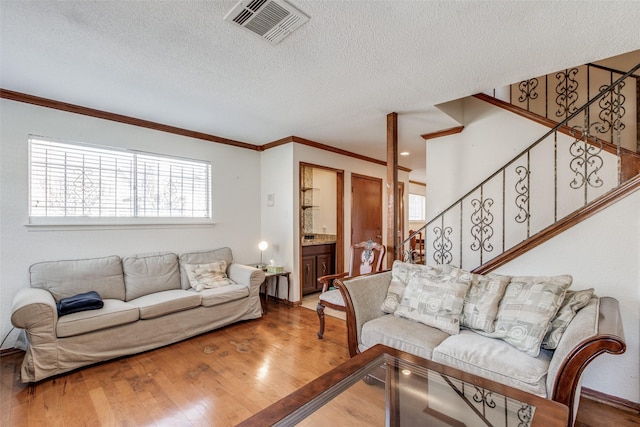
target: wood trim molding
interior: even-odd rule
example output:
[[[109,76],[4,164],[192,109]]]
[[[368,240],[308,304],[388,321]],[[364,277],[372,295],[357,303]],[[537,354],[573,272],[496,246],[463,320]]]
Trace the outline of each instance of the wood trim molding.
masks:
[[[291,136],[263,145],[264,149],[268,149],[291,142],[293,142],[319,149],[350,157],[357,159],[366,161],[387,167],[387,162],[358,154],[349,151],[334,147],[296,136]],[[406,167],[398,166],[398,170],[406,172],[411,172],[411,169]]]
[[[412,184],[418,185],[426,187],[428,185],[425,183],[417,181],[409,180],[409,183]]]
[[[424,134],[421,135],[422,138],[426,140],[431,139],[442,137],[450,135],[457,134],[462,132],[464,128],[464,126],[457,126],[459,127],[455,127],[435,132]]]
[[[0,89],[0,98],[11,100],[72,113],[116,122],[150,129],[164,132],[233,146],[257,151],[261,151],[259,146],[247,143],[200,132],[172,126],[137,118],[76,105],[4,89]]]
[[[585,398],[627,411],[631,411],[636,413],[640,413],[640,403],[636,403],[622,398],[606,394],[598,391],[583,387],[581,391],[581,395]]]
[[[264,151],[268,149],[273,148],[290,143],[294,142],[293,140],[294,136],[290,136],[259,146],[259,151]]]
[[[472,271],[475,273],[484,274],[490,272],[503,265],[513,260],[519,256],[552,238],[582,221],[592,216],[616,202],[640,189],[640,174],[631,179],[613,190],[597,199],[588,205],[578,210],[524,241]]]
[[[386,162],[333,147],[295,136],[286,137],[263,145],[257,145],[225,138],[210,134],[186,129],[110,112],[81,106],[0,88],[0,98],[29,104],[87,116],[145,128],[207,141],[258,151],[262,151],[289,143],[295,142],[354,158],[386,166]],[[405,172],[412,172],[409,168],[399,166],[398,169]]]

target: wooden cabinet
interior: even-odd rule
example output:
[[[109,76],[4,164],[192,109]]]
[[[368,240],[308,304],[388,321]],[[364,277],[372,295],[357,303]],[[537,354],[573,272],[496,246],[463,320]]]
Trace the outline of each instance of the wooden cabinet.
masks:
[[[304,295],[321,291],[321,286],[317,283],[317,278],[326,275],[335,273],[335,243],[323,244],[307,246],[302,246],[302,281],[302,294]]]

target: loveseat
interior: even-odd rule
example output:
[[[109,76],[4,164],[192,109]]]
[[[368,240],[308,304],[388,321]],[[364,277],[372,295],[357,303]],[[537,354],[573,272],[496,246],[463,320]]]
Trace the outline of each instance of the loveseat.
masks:
[[[349,352],[352,357],[377,344],[382,344],[565,404],[569,407],[570,425],[574,422],[579,402],[582,372],[589,362],[602,353],[622,354],[626,349],[618,304],[614,298],[594,296],[593,289],[570,290],[572,276],[538,277],[515,277],[493,274],[483,275],[471,273],[450,265],[426,266],[395,261],[391,270],[335,282],[345,301]]]
[[[235,263],[229,247],[214,250],[180,254],[160,253],[125,257],[111,256],[90,259],[43,262],[32,265],[29,270],[30,288],[21,289],[14,298],[11,319],[13,325],[26,331],[28,345],[21,369],[21,381],[33,382],[91,364],[126,355],[134,354],[179,341],[242,320],[260,318],[262,313],[259,291],[265,277],[263,270]],[[102,308],[59,314],[59,309],[68,298],[96,291],[102,301]]]

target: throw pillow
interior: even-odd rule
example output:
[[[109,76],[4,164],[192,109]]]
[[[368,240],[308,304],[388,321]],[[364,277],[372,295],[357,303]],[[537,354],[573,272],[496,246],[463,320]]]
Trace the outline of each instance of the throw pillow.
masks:
[[[439,329],[450,334],[459,334],[460,326],[459,321],[463,306],[464,298],[471,283],[471,274],[450,265],[437,265],[439,266],[428,267],[413,271],[410,277],[402,299],[394,315],[416,321]]]
[[[396,259],[393,264],[392,269],[392,278],[387,292],[387,296],[382,304],[381,309],[384,312],[392,314],[395,312],[403,296],[413,264],[403,262]]]
[[[465,297],[463,310],[461,315],[460,324],[465,327],[490,333],[494,331],[494,324],[498,311],[500,302],[511,279],[511,276],[504,276],[492,273],[488,275],[472,274],[472,282],[469,291]]]
[[[184,266],[188,276],[191,287],[198,291],[205,289],[221,287],[232,283],[230,279],[227,278],[226,271],[226,261],[217,261],[212,263],[202,264],[185,264]]]
[[[567,291],[565,298],[560,308],[548,327],[546,334],[542,342],[542,348],[551,350],[556,349],[561,338],[568,325],[580,309],[584,308],[590,301],[594,292],[594,288],[577,291]]]
[[[540,351],[541,344],[551,320],[557,312],[572,281],[572,277],[567,275],[552,277],[513,277],[508,285],[503,298],[500,304],[493,334],[485,334],[493,337],[500,338],[533,357],[537,357]]]

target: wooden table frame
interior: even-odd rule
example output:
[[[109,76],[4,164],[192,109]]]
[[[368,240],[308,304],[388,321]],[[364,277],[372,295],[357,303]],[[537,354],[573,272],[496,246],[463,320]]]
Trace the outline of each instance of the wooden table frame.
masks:
[[[287,271],[281,271],[283,272],[271,273],[265,272],[265,278],[263,282],[260,286],[261,289],[264,285],[265,300],[264,301],[264,313],[267,314],[267,305],[269,296],[268,292],[269,284],[269,279],[275,277],[275,296],[277,301],[277,296],[279,289],[279,277],[285,277],[287,282],[287,306],[290,307],[290,276],[291,272]]]

